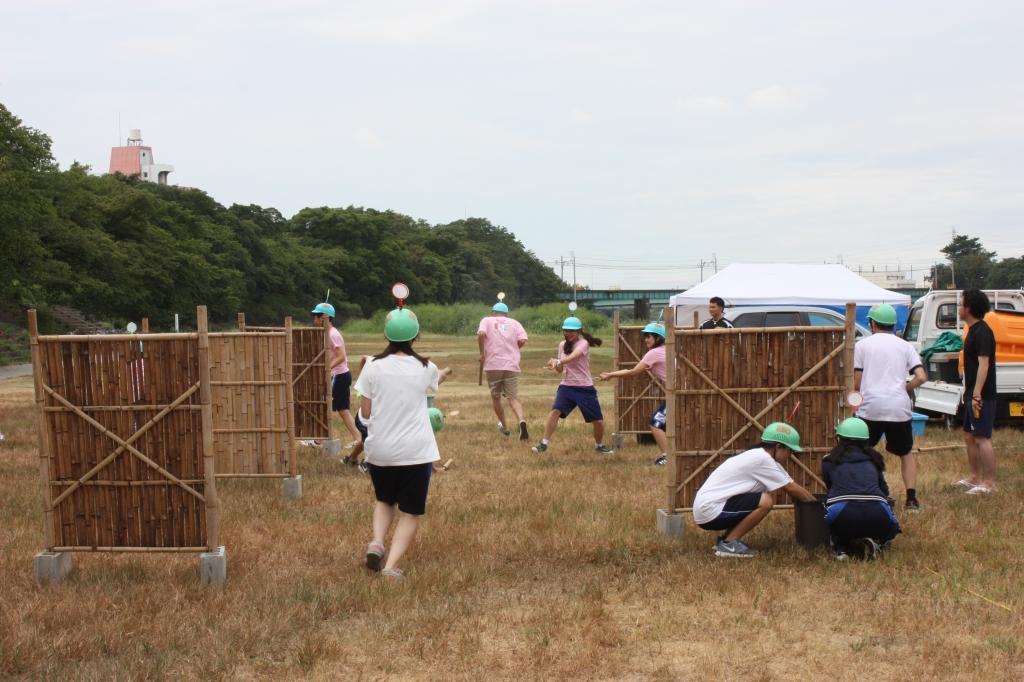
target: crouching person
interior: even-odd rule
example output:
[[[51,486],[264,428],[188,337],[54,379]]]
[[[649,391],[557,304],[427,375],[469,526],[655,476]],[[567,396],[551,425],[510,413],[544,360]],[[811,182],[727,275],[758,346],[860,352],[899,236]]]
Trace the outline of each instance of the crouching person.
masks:
[[[881,455],[868,445],[870,434],[868,424],[859,418],[852,417],[845,420],[836,428],[837,445],[822,461],[823,478],[828,488],[826,503],[826,521],[829,525],[833,549],[837,559],[844,560],[851,556],[867,559],[874,559],[881,549],[889,544],[901,530],[888,501],[890,496],[884,473],[884,461]]]
[[[714,470],[698,491],[693,502],[694,521],[703,529],[724,532],[715,544],[714,552],[717,557],[754,557],[755,552],[741,540],[766,517],[774,505],[774,493],[782,489],[797,500],[812,501],[816,498],[793,480],[782,465],[792,452],[801,452],[798,432],[788,424],[777,422],[768,425],[763,432],[760,446],[728,458]]]

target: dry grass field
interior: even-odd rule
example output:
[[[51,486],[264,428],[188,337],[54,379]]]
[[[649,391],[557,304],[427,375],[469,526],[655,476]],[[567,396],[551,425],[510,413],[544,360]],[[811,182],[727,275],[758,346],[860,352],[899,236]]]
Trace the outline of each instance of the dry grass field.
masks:
[[[65,584],[40,590],[32,580],[31,561],[43,542],[30,379],[0,381],[0,428],[8,437],[0,447],[0,679],[420,679],[737,680],[835,679],[844,680],[1024,679],[1024,550],[1020,529],[1024,511],[1024,438],[1020,432],[997,433],[1002,491],[991,499],[967,498],[947,486],[962,474],[964,456],[960,452],[927,454],[921,459],[921,514],[902,518],[905,531],[884,561],[837,564],[825,552],[809,553],[794,544],[791,512],[776,512],[747,538],[761,555],[748,561],[714,558],[711,535],[688,523],[684,539],[671,541],[655,533],[655,510],[661,500],[665,469],[652,466],[654,447],[631,444],[610,458],[592,454],[589,430],[575,414],[543,457],[496,432],[485,388],[476,386],[476,340],[426,337],[418,348],[457,370],[436,401],[452,417],[439,437],[442,454],[455,460],[452,470],[434,478],[425,524],[406,564],[407,581],[389,585],[362,568],[373,500],[369,478],[307,449],[301,454],[306,496],[297,502],[283,499],[278,482],[224,481],[218,484],[223,509],[221,535],[228,552],[228,583],[217,589],[199,585],[196,556],[75,555],[75,569]],[[532,340],[524,365],[523,391],[532,429],[537,435],[555,389],[555,377],[540,369],[557,339]],[[383,344],[364,337],[349,340],[352,355],[378,350]],[[931,424],[924,445],[958,439]],[[598,352],[595,373],[611,365],[608,347]],[[903,499],[896,461],[890,460],[890,482]]]

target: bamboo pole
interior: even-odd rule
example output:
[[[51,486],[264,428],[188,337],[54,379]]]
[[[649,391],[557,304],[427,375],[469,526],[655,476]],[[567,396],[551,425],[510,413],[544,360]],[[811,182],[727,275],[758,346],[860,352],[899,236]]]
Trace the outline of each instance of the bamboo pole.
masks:
[[[620,407],[621,391],[621,386],[624,380],[621,378],[615,378],[613,390],[613,406],[614,412],[613,416],[614,434],[620,433],[624,425],[620,422],[624,415],[622,415]],[[614,365],[613,369],[619,369],[619,363],[621,356],[621,349],[622,343],[620,337],[620,312],[614,309],[612,318],[613,324],[613,351]]]
[[[208,330],[207,307],[201,304],[197,309],[198,354],[200,381],[200,402],[202,406],[202,431],[203,451],[202,456],[205,482],[207,546],[212,550],[219,546],[219,506],[216,491],[216,478],[211,386],[210,375],[210,351]]]
[[[53,449],[44,409],[45,395],[42,389],[44,382],[42,373],[43,364],[38,341],[38,330],[37,313],[35,309],[28,309],[28,328],[30,339],[30,344],[39,444],[39,470],[42,486],[44,535],[46,548],[51,549],[55,543],[55,530],[53,520],[53,506],[51,502],[51,489],[48,484],[50,477],[50,461]]]
[[[676,335],[685,336],[714,335],[735,335],[750,334],[754,332],[761,334],[803,333],[828,334],[834,331],[833,327],[797,326],[754,328],[741,327],[704,329],[679,328]]]
[[[666,306],[664,314],[665,329],[667,338],[666,345],[666,379],[665,383],[667,412],[667,418],[666,425],[670,464],[667,468],[666,477],[667,497],[665,509],[666,513],[672,513],[676,506],[676,486],[681,470],[681,460],[677,452],[677,430],[680,426],[678,416],[681,400],[674,396],[677,370],[677,364],[676,331],[674,317],[674,309],[670,306]]]
[[[129,334],[105,334],[100,336],[94,335],[47,335],[38,337],[39,342],[82,343],[89,344],[101,339],[104,343],[109,342],[139,341],[138,335]],[[146,341],[171,341],[181,339],[195,339],[199,336],[195,333],[155,333],[147,335]]]
[[[294,353],[293,322],[292,316],[287,316],[285,320],[285,328],[286,332],[285,341],[285,406],[287,429],[286,455],[290,477],[295,478],[298,473],[295,439],[295,413],[294,402],[293,357]]]
[[[150,411],[163,410],[169,407],[168,405],[126,405],[122,406],[79,406],[79,409],[86,413],[91,412],[119,412]],[[66,407],[48,406],[44,408],[44,412],[67,413],[74,411]],[[202,408],[198,405],[179,405],[173,408],[176,411],[183,411],[198,410]]]
[[[148,317],[142,317],[141,322],[140,329],[142,334],[150,334],[150,325]]]
[[[245,338],[250,337],[252,332],[259,328],[248,327],[246,332],[231,332],[233,331],[209,333],[209,336],[213,338]],[[274,331],[262,331],[258,332],[263,336],[272,337],[279,337],[284,336],[284,332],[279,328]]]
[[[856,339],[855,317],[856,313],[856,304],[852,302],[847,302],[845,312],[845,317],[843,365],[843,381],[847,395],[854,390],[854,351]],[[852,410],[844,399],[843,416],[852,416]]]
[[[237,312],[237,327],[240,332],[246,332],[245,312]]]
[[[218,380],[216,381],[210,381],[211,385],[216,387],[223,386],[284,386],[285,380]],[[247,336],[255,336],[252,334],[247,334]]]
[[[778,392],[781,387],[751,387],[735,388],[731,387],[724,389],[732,394],[760,394],[767,393],[769,394]],[[839,385],[827,385],[825,386],[801,386],[794,389],[793,393],[822,393],[839,392],[845,389]],[[677,389],[672,392],[676,395],[689,395],[693,396],[702,395],[714,395],[718,392],[713,389]]]
[[[87,546],[75,545],[73,546],[61,546],[53,547],[51,551],[60,552],[107,552],[130,553],[196,553],[208,551],[208,547],[203,546],[197,547],[149,547],[127,546]]]

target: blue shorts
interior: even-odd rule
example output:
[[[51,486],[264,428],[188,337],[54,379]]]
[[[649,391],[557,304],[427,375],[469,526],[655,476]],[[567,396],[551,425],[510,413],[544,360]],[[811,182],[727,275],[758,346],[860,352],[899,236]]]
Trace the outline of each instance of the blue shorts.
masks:
[[[596,390],[593,386],[573,386],[559,385],[552,409],[560,412],[561,418],[566,418],[575,408],[579,408],[585,422],[602,421],[603,417]]]
[[[652,427],[660,430],[665,431],[667,422],[667,410],[666,412],[667,405],[666,401],[662,401],[658,406],[656,411],[652,415],[649,422]]]
[[[351,372],[347,372],[333,376],[332,383],[332,411],[350,410],[350,391],[352,380]]]
[[[963,431],[979,438],[991,438],[993,429],[996,410],[996,400],[992,399],[982,400],[981,416],[976,420],[971,409],[971,396],[965,397],[963,421]]]
[[[699,525],[702,529],[716,531],[732,529],[759,506],[762,494],[757,492],[739,494],[728,498],[722,511],[715,519]]]

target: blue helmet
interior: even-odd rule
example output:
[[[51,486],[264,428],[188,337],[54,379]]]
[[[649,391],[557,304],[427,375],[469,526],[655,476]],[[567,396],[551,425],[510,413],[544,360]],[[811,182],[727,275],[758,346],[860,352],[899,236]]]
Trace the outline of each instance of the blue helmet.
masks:
[[[330,304],[325,302],[323,303],[318,303],[311,312],[314,314],[322,314],[327,316],[331,318],[335,318],[335,308]]]
[[[563,330],[578,331],[583,329],[583,324],[581,320],[574,316],[565,318],[563,322],[562,327]]]
[[[666,335],[665,334],[665,330],[664,325],[654,322],[648,324],[643,328],[642,333],[645,334],[651,334],[659,336],[664,339]]]
[[[498,302],[492,306],[492,311],[500,313],[509,313],[509,307],[503,302]]]

